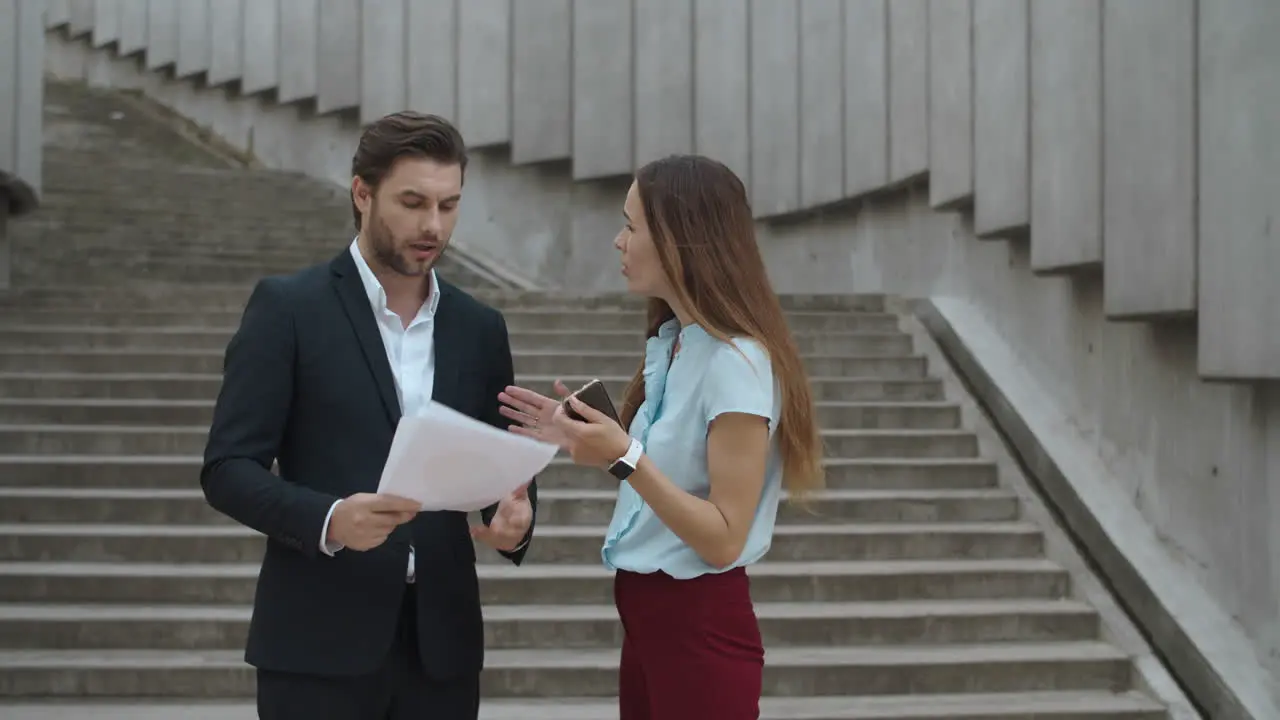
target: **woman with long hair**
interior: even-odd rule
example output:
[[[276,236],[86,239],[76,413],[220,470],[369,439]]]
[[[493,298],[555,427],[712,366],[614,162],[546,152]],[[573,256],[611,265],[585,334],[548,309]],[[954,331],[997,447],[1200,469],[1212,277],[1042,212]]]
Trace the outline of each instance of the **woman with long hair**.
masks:
[[[615,601],[625,631],[619,680],[621,720],[753,720],[758,717],[764,652],[745,569],[769,550],[782,489],[796,499],[822,485],[821,441],[805,369],[757,247],[752,213],[742,181],[724,165],[703,156],[671,156],[648,164],[637,172],[624,204],[625,225],[615,240],[629,292],[649,297],[646,353],[619,406],[621,425],[571,395],[559,380],[554,387],[583,420],[574,420],[558,401],[524,388],[510,387],[499,396],[513,432],[561,445],[578,465],[597,467],[621,480],[618,497],[602,550],[603,563],[615,572]]]

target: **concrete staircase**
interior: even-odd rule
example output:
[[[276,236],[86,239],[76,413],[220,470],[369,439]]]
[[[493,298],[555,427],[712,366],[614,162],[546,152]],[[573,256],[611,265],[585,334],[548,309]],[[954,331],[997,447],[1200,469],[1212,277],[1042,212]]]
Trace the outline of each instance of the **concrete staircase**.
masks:
[[[296,176],[231,168],[147,118],[117,96],[54,84],[48,89],[46,205],[18,226],[17,290],[0,297],[0,716],[7,718],[252,718],[253,674],[241,659],[262,538],[209,510],[198,489],[197,468],[218,383],[221,357],[253,278],[325,259],[342,247],[351,221],[345,193]],[[1073,598],[1066,570],[1046,558],[1042,529],[1024,519],[1016,495],[999,484],[995,462],[979,455],[978,442],[882,296],[789,296],[784,299],[811,373],[829,453],[829,486],[812,516],[788,507],[767,560],[751,571],[767,652],[763,717],[777,719],[1142,720],[1165,717],[1165,710],[1136,688],[1132,661],[1101,637],[1096,610]],[[526,566],[514,569],[486,550],[479,553],[489,646],[483,718],[614,719],[619,628],[598,550],[614,496],[608,477],[558,461],[541,479],[540,527]],[[599,375],[617,394],[642,353],[640,303],[628,297],[576,298],[504,288],[500,280],[454,258],[440,272],[506,311],[519,383],[545,389],[557,375],[571,383]]]

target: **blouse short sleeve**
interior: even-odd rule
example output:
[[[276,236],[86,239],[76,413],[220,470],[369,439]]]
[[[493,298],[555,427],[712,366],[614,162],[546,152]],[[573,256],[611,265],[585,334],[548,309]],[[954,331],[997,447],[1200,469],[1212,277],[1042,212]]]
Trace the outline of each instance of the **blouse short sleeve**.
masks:
[[[771,427],[776,424],[775,409],[775,383],[770,358],[764,346],[752,338],[733,338],[733,345],[723,344],[713,353],[703,385],[707,424],[722,414],[734,412],[756,415],[768,419]]]

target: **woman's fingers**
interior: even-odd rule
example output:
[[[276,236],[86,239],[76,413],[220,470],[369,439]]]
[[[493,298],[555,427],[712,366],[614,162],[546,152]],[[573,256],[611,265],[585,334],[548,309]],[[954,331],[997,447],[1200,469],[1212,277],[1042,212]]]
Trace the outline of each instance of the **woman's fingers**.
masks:
[[[554,402],[548,398],[522,388],[510,387],[505,391],[499,393],[498,399],[503,403],[530,416],[536,416],[546,404]]]
[[[543,439],[539,431],[531,429],[522,425],[512,425],[507,428],[511,433],[537,440]]]
[[[499,410],[500,414],[507,418],[523,424],[533,424],[534,418],[527,413],[515,409],[506,405],[500,405]]]
[[[556,379],[553,385],[555,392],[563,398],[569,395],[571,392],[560,379]]]

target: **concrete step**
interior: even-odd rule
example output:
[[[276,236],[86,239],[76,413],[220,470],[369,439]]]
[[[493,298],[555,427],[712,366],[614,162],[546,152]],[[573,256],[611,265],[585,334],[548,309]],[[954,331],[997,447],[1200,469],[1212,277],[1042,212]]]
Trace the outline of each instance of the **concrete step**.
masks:
[[[25,260],[46,263],[79,261],[84,264],[111,264],[127,260],[168,261],[188,259],[202,263],[224,262],[234,264],[263,262],[300,269],[328,261],[344,247],[340,242],[288,242],[278,235],[261,232],[245,237],[229,231],[189,231],[181,241],[166,233],[152,236],[130,228],[117,227],[108,232],[91,232],[83,229],[58,227],[38,230],[28,225],[23,232],[13,234],[14,252]],[[436,265],[442,274],[460,269],[449,255]],[[330,233],[328,238],[340,240],[342,235]]]
[[[1157,720],[1165,717],[1165,709],[1139,692],[1115,693],[1104,691],[1034,691],[1009,693],[915,694],[870,696],[784,697],[764,697],[760,705],[760,720]],[[91,717],[95,720],[253,720],[258,716],[253,703],[143,700],[137,698],[99,705],[92,700],[80,703],[0,704],[0,713],[8,720],[80,720]],[[485,699],[480,708],[479,720],[619,720],[617,701],[567,698],[546,701],[517,699]]]
[[[34,371],[23,372],[0,372],[0,397],[15,398],[116,398],[145,399],[211,399],[216,397],[222,381],[221,373],[184,374],[174,373],[78,373]],[[941,381],[935,378],[900,380],[816,376],[810,378],[815,401],[866,402],[907,402],[940,401],[944,399]],[[569,387],[579,387],[598,376],[614,398],[622,397],[630,376],[566,375],[558,376]],[[517,384],[550,394],[557,376],[537,375],[517,375]]]
[[[53,184],[80,182],[84,187],[106,192],[116,189],[123,195],[135,195],[135,184],[150,184],[170,195],[176,186],[203,194],[206,190],[223,189],[226,183],[233,182],[239,187],[257,193],[279,189],[283,185],[287,185],[291,192],[311,192],[317,196],[342,197],[342,187],[295,172],[244,167],[179,165],[171,161],[146,161],[133,157],[125,158],[113,153],[96,153],[82,149],[68,153],[59,153],[56,148],[51,148],[44,161],[46,179]],[[111,178],[118,180],[114,186],[99,182]]]
[[[193,524],[233,522],[208,506],[200,489],[159,489],[153,488],[89,489],[34,487],[0,487],[0,523],[58,523]],[[812,495],[808,507],[786,502],[780,509],[780,521],[881,523],[885,522],[981,522],[1017,520],[1019,513],[1017,498],[1011,491],[997,488],[976,490],[829,490]],[[552,525],[607,525],[611,519],[617,495],[616,491],[548,488],[539,493],[538,522]]]
[[[14,233],[15,266],[27,284],[58,278],[57,269],[68,263],[91,267],[105,273],[134,272],[122,283],[148,277],[184,279],[194,282],[228,281],[235,282],[264,275],[288,273],[328,261],[344,246],[340,243],[284,243],[269,237],[256,236],[252,245],[242,241],[229,244],[226,230],[189,239],[182,244],[163,234],[146,244],[126,229],[116,229],[117,234],[96,234],[89,236],[71,236],[85,238],[80,242],[69,242],[66,230],[46,230],[35,232],[24,226],[25,233]],[[437,266],[438,272],[454,284],[469,290],[498,287],[450,256],[441,259]],[[253,270],[251,274],[235,275],[233,270]],[[94,276],[81,274],[87,283],[94,281]],[[170,275],[176,267],[183,275]],[[193,278],[191,272],[203,273]]]
[[[257,219],[279,222],[281,218],[320,212],[334,212],[337,201],[311,197],[291,198],[277,186],[276,191],[255,193],[250,189],[238,187],[238,179],[221,181],[232,187],[221,187],[205,195],[189,195],[190,190],[184,187],[181,194],[166,192],[161,188],[148,190],[146,186],[136,189],[132,193],[116,192],[97,192],[83,185],[57,184],[51,186],[42,203],[47,212],[56,212],[73,205],[86,211],[115,216],[155,214],[170,217],[174,214],[193,216],[192,221],[213,224],[226,221],[228,207],[235,207],[234,216],[241,222]],[[333,233],[341,232],[344,225],[334,223]]]
[[[152,204],[134,204],[131,211],[125,212],[127,198],[119,198],[120,205],[115,207],[101,198],[85,196],[83,204],[76,204],[75,193],[68,189],[57,188],[50,192],[49,202],[30,216],[41,229],[63,228],[84,233],[108,233],[131,230],[152,241],[169,232],[181,238],[203,233],[227,232],[230,243],[241,243],[259,233],[271,233],[287,243],[296,245],[332,243],[336,246],[345,234],[349,240],[355,233],[349,212],[344,212],[322,198],[305,201],[286,211],[283,206],[275,211],[248,204],[229,215],[223,207],[220,217],[212,217],[208,204],[175,202],[170,208],[160,208]]]
[[[0,372],[25,372],[36,368],[53,372],[113,373],[118,372],[195,373],[221,373],[223,364],[223,352],[212,350],[183,352],[171,349],[149,351],[126,348],[86,348],[68,351],[48,348],[32,350],[0,350]],[[635,371],[640,363],[640,352],[581,352],[521,350],[512,352],[516,373],[524,375],[587,374],[622,375]],[[909,379],[925,377],[928,363],[923,356],[809,355],[804,358],[808,370],[812,375],[829,376],[877,377],[887,379]]]
[[[206,235],[185,244],[156,242],[152,243],[140,242],[135,234],[119,231],[115,234],[73,235],[67,239],[66,228],[26,234],[15,238],[15,250],[27,259],[36,258],[42,262],[77,260],[85,264],[110,263],[122,260],[162,261],[223,262],[235,264],[267,261],[279,265],[292,265],[301,268],[329,260],[338,251],[333,246],[319,244],[290,246],[268,245],[264,240],[263,247],[229,244],[219,235]]]
[[[122,285],[65,284],[65,277],[62,282],[52,282],[38,286],[17,288],[5,294],[12,306],[88,310],[95,309],[134,310],[163,309],[195,313],[220,312],[240,312],[249,296],[254,283],[245,280],[229,283],[204,282],[187,284],[136,279]],[[620,293],[604,293],[588,295],[495,289],[470,293],[481,301],[504,310],[546,311],[625,310],[643,313],[647,303],[641,297]],[[785,311],[812,311],[884,314],[886,298],[880,294],[785,294],[778,297]],[[643,323],[636,330],[643,331]]]
[[[202,460],[199,455],[175,456],[111,455],[0,455],[0,487],[89,488],[165,488],[188,489],[196,486]],[[853,490],[954,490],[992,488],[997,483],[997,467],[986,458],[884,458],[824,459],[827,488]],[[596,469],[577,466],[564,459],[555,459],[538,478],[541,488],[616,490],[617,481]]]
[[[212,418],[214,400],[155,400],[54,398],[44,399],[0,398],[0,424],[117,424],[208,425]],[[818,420],[823,427],[858,429],[951,429],[960,426],[960,412],[958,404],[943,402],[894,403],[872,402],[825,402],[817,404]],[[25,368],[39,367],[47,370],[84,372],[83,368],[66,368],[56,361],[79,357],[100,357],[96,355],[66,356],[51,354],[48,362],[26,365]],[[5,362],[12,354],[0,353],[0,372],[10,371]],[[143,371],[153,371],[140,362],[151,356],[141,356],[133,367]],[[121,362],[120,372],[130,365]],[[221,360],[211,356],[210,360],[220,364]],[[107,357],[127,357],[124,353]]]
[[[35,454],[148,455],[193,455],[203,453],[208,433],[207,426],[87,425],[0,425],[0,454],[15,455]],[[976,436],[968,430],[910,430],[902,429],[880,430],[855,430],[834,429],[821,431],[828,455],[835,457],[928,458],[953,457],[975,457],[978,453]]]
[[[1069,579],[1063,568],[1043,558],[1015,558],[1007,559],[962,559],[795,562],[768,560],[748,568],[755,602],[868,602],[933,600],[1062,599],[1069,590]],[[0,603],[80,603],[236,605],[252,603],[259,569],[258,564],[155,564],[134,562],[0,562]],[[613,576],[597,560],[587,564],[527,564],[519,568],[500,564],[479,564],[480,590],[484,606],[527,603],[557,605],[613,603]]]
[[[13,266],[15,285],[34,285],[61,278],[61,268],[72,262],[81,268],[77,276],[87,283],[123,284],[140,280],[160,280],[185,283],[236,282],[272,275],[287,274],[329,260],[338,250],[332,247],[302,248],[295,252],[246,252],[232,253],[220,251],[222,240],[218,237],[207,238],[205,247],[187,252],[174,248],[151,251],[143,249],[102,251],[63,247],[60,236],[46,237],[37,235],[17,240]],[[439,266],[440,274],[464,289],[494,288],[495,284],[456,262],[444,259]]]
[[[71,326],[152,328],[161,327],[203,327],[227,329],[238,327],[243,309],[223,309],[204,312],[191,312],[161,307],[150,309],[91,310],[71,308],[15,308],[15,316],[23,325],[45,327]],[[521,332],[538,331],[626,331],[642,338],[646,320],[642,312],[631,310],[530,310],[506,309],[503,313],[509,331]],[[866,314],[841,311],[792,311],[786,315],[790,326],[795,333],[861,330],[860,325],[866,322]],[[866,332],[862,338],[866,343],[880,343],[885,349],[881,354],[907,355],[912,353],[911,337],[897,330],[882,333]]]
[[[46,82],[44,149],[47,165],[53,158],[72,159],[79,153],[87,153],[81,161],[83,167],[92,168],[105,186],[116,183],[109,172],[123,155],[134,161],[146,160],[186,166],[221,167],[227,165],[205,149],[177,135],[165,123],[138,112],[130,105],[117,99],[100,97],[89,103],[51,96],[50,91],[55,83]],[[50,106],[57,108],[61,116],[51,117]],[[94,95],[110,95],[106,92]]]
[[[17,398],[83,398],[178,399],[206,399],[215,398],[221,385],[221,374],[95,373],[73,373],[29,371],[0,373],[0,397]]]
[[[121,344],[118,336],[109,336],[104,346],[93,346],[97,338],[67,334],[37,335],[33,341],[0,348],[0,372],[22,372],[37,368],[51,372],[118,373],[218,373],[222,371],[225,346],[187,349],[174,342],[164,342],[161,347]],[[910,339],[899,335],[852,333],[834,337],[815,333],[796,336],[810,375],[892,379],[917,378],[927,373],[927,360],[902,347]],[[634,348],[606,350],[540,349],[528,334],[517,337],[523,344],[513,349],[513,361],[518,375],[629,376],[640,364],[642,351]]]
[[[1097,638],[1098,616],[1088,605],[1072,600],[1018,600],[853,602],[756,602],[755,609],[763,641],[768,650],[790,647],[873,646],[1072,641]],[[157,650],[236,650],[245,647],[252,606],[0,604],[0,650],[124,650],[142,647]],[[613,603],[586,605],[502,605],[485,608],[485,644],[488,649],[608,649],[621,647],[624,635]]]
[[[1043,553],[1043,536],[1036,526],[1022,522],[956,523],[864,523],[784,524],[777,527],[769,554],[771,560],[804,561],[849,560],[891,560],[1032,558]],[[238,563],[261,559],[265,539],[255,531],[238,525],[153,525],[0,523],[0,561],[153,562]],[[599,560],[605,526],[540,526],[526,558],[529,563],[585,563]],[[479,563],[507,562],[495,553],[482,546],[476,552]]]
[[[134,273],[118,281],[125,282],[133,278],[153,278],[196,283],[216,280],[252,278],[292,273],[297,270],[329,261],[333,254],[328,247],[319,250],[266,253],[251,251],[199,250],[184,252],[171,248],[156,250],[102,251],[61,248],[45,248],[38,251],[16,251],[15,272],[21,272],[24,283],[37,283],[56,276],[56,269],[69,263],[93,267],[100,275],[85,275],[86,281],[91,281],[100,276],[104,282],[115,282],[120,273]],[[438,268],[439,274],[466,291],[498,286],[465,267],[454,263],[442,263]]]
[[[37,233],[61,231],[72,245],[80,238],[88,240],[97,237],[127,238],[142,246],[162,246],[167,235],[183,246],[195,245],[195,237],[223,237],[225,245],[236,247],[307,247],[330,246],[336,253],[345,237],[348,243],[356,234],[349,215],[323,201],[311,202],[302,210],[291,212],[258,212],[256,208],[247,208],[232,215],[223,212],[222,217],[211,218],[207,207],[178,204],[167,212],[145,206],[127,214],[115,211],[107,204],[98,202],[86,205],[66,205],[66,192],[58,191],[59,202],[41,207],[27,216],[26,227]],[[260,244],[267,236],[278,242],[269,245]],[[116,240],[122,249],[134,244]]]
[[[826,453],[834,457],[861,458],[914,458],[977,457],[979,450],[976,436],[971,431],[962,429],[946,430],[941,429],[923,430],[870,430],[831,429],[821,431]],[[3,442],[3,434],[0,428],[0,442]]]
[[[132,261],[120,260],[108,263],[102,262],[78,268],[77,275],[89,283],[122,283],[137,279],[145,279],[184,283],[197,283],[205,281],[224,282],[247,278],[257,278],[289,272],[297,268],[287,264],[251,263],[234,264],[214,262],[190,263],[179,261]],[[13,264],[13,283],[18,284],[36,283],[65,274],[65,270],[54,264],[18,257]]]
[[[805,647],[771,649],[764,670],[763,694],[771,696],[840,696],[855,688],[863,695],[888,695],[975,692],[1024,692],[1049,689],[1123,692],[1129,687],[1131,671],[1128,658],[1106,643],[1077,641],[1073,642],[925,646],[896,648],[877,646],[837,648]],[[0,695],[11,697],[63,695],[133,697],[253,697],[254,673],[242,660],[243,651],[85,650],[19,650],[0,652]],[[617,651],[567,649],[563,650],[494,650],[487,652],[481,690],[484,698],[617,697]]]
[[[53,349],[61,351],[90,348],[142,349],[153,350],[171,349],[224,351],[236,328],[176,327],[120,327],[52,326],[6,323],[0,326],[0,347],[11,349]],[[637,330],[558,331],[553,333],[534,330],[509,332],[512,351],[531,350],[577,352],[584,350],[633,353],[634,363],[639,363],[644,351],[644,336]],[[859,331],[797,333],[796,340],[801,352],[808,354],[849,355],[864,341],[862,332],[884,333],[896,330],[896,315],[862,315],[866,322]]]
[[[41,349],[0,349],[0,373],[20,373],[38,370],[55,373],[96,374],[142,373],[161,374],[221,374],[224,363],[224,353],[216,350],[185,350],[170,348],[152,350],[125,348],[80,348],[63,350],[45,348]]]
[[[144,197],[112,190],[104,192],[60,181],[47,186],[41,210],[46,215],[73,218],[87,225],[96,222],[99,229],[110,229],[121,223],[139,224],[150,220],[149,226],[158,229],[199,228],[217,229],[223,226],[239,229],[248,228],[255,219],[266,225],[279,225],[294,217],[313,225],[322,217],[329,220],[328,237],[339,237],[345,228],[352,228],[349,210],[343,223],[342,197],[326,197],[326,193],[301,193],[297,196],[290,196],[291,188],[285,188],[285,196],[278,191],[264,191],[255,196],[240,187],[221,189],[207,196],[191,195],[185,187],[181,193],[140,190],[135,192],[152,192],[160,197]]]

